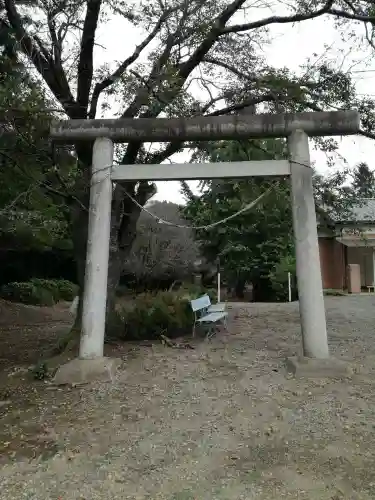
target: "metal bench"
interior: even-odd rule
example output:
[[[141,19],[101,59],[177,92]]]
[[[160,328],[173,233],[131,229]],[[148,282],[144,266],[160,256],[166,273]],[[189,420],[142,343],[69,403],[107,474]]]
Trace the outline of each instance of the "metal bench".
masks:
[[[191,306],[194,313],[193,338],[195,336],[196,326],[201,324],[209,328],[206,337],[208,340],[214,335],[216,326],[221,323],[222,323],[227,330],[227,320],[228,314],[225,309],[226,309],[225,304],[220,303],[212,305],[208,295],[205,295],[197,299],[191,300]]]

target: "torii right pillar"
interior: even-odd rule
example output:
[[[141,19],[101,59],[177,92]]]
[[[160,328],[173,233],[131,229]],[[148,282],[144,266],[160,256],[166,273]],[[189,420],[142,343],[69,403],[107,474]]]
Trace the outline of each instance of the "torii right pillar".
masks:
[[[295,239],[296,265],[303,346],[303,354],[306,358],[325,359],[329,357],[324,300],[323,294],[315,206],[312,179],[313,172],[310,163],[308,136],[303,130],[294,130],[288,138],[289,155],[291,166],[291,189],[293,220],[293,224]]]

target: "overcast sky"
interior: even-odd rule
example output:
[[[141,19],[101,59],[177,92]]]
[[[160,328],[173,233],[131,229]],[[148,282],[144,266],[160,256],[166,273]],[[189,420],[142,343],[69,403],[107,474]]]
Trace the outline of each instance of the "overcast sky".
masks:
[[[348,54],[349,50],[348,44],[343,44],[338,33],[334,28],[332,20],[320,18],[315,20],[299,23],[293,26],[289,24],[273,26],[270,31],[273,42],[263,50],[268,64],[278,67],[287,67],[291,70],[298,71],[299,67],[305,63],[308,57],[315,61],[329,46],[328,56],[343,65],[346,70],[350,68],[360,95],[375,95],[375,64],[369,62],[370,51],[366,46],[355,52]],[[133,48],[142,40],[142,35],[135,30],[129,33],[129,25],[123,20],[117,17],[102,27],[98,34],[98,42],[107,49],[97,49],[97,59],[104,61],[121,60],[132,52]],[[359,136],[340,138],[340,154],[348,163],[352,167],[360,161],[366,161],[371,168],[375,168],[373,160],[375,149],[375,142]],[[181,203],[182,199],[178,181],[167,183],[158,183],[158,193],[154,199],[171,201]],[[328,171],[324,152],[311,150],[311,155],[316,167],[320,171]],[[344,162],[338,158],[335,168],[343,168]],[[180,155],[179,161],[186,161],[186,157]],[[125,41],[127,43],[119,43],[119,39]],[[264,17],[258,12],[257,17]],[[126,30],[126,35],[119,35]],[[108,118],[112,113],[107,113]]]

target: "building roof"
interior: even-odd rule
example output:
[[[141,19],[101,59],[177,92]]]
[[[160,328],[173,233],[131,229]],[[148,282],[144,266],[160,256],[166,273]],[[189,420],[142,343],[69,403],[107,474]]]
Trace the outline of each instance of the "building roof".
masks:
[[[358,223],[375,224],[375,198],[358,198],[357,202],[344,210],[337,212],[331,207],[324,206],[317,207],[317,217],[319,226],[324,226],[324,225],[333,227],[337,224],[343,225],[358,224]]]
[[[351,212],[352,218],[346,222],[366,222],[375,223],[375,198],[362,198],[358,200],[358,205],[351,206]]]

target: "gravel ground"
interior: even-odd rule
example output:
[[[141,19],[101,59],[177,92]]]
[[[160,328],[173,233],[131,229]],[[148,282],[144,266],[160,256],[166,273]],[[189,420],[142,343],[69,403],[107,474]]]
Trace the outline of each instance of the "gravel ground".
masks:
[[[16,393],[0,409],[0,499],[70,500],[123,499],[207,500],[268,499],[350,500],[375,498],[375,409],[374,370],[375,350],[373,335],[375,294],[349,297],[327,297],[326,304],[330,346],[333,356],[350,360],[355,372],[350,378],[333,380],[296,380],[287,374],[284,367],[285,355],[295,355],[300,349],[298,304],[237,304],[231,307],[230,333],[221,333],[209,343],[197,340],[194,350],[174,349],[157,344],[146,346],[128,345],[117,350],[125,362],[113,384],[96,384],[80,389],[62,390],[39,383],[30,384],[21,397]]]

